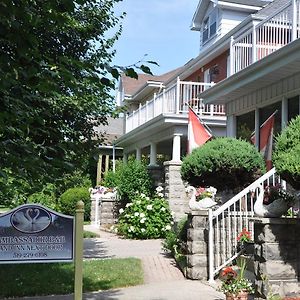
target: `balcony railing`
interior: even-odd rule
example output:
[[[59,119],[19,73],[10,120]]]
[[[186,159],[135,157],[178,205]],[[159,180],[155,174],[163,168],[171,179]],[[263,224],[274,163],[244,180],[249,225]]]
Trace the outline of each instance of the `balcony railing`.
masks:
[[[240,36],[235,39],[232,38],[230,51],[231,57],[230,74],[236,73],[275,51],[297,39],[300,37],[300,0],[291,0],[290,2],[283,6],[276,12],[268,17]]]
[[[155,94],[152,100],[146,102],[144,105],[140,104],[139,108],[126,117],[126,133],[138,127],[159,115],[164,113],[176,114],[187,113],[189,105],[201,116],[225,116],[225,110],[223,105],[204,105],[198,95],[213,84],[209,83],[187,82],[178,79],[176,83],[158,94]]]

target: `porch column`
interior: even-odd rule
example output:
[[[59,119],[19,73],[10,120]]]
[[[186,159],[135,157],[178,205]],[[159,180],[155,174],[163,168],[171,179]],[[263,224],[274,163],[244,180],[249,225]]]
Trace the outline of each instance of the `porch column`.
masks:
[[[123,152],[123,163],[125,163],[126,164],[128,160],[128,153]]]
[[[234,115],[229,115],[227,118],[227,122],[226,131],[227,131],[226,133],[227,137],[236,137],[236,116]]]
[[[150,162],[149,166],[156,166],[157,164],[157,144],[152,142],[151,141],[150,148]]]
[[[173,138],[173,142],[172,157],[172,161],[180,162],[181,146],[181,138],[182,134],[174,134]]]
[[[109,170],[109,162],[110,158],[109,160],[109,155],[105,155],[105,168],[104,175],[105,173],[106,175]]]
[[[141,148],[137,148],[136,151],[136,160],[141,161],[141,156],[142,158],[141,152]]]
[[[281,120],[282,120],[281,123],[281,129],[285,128],[287,126],[288,120],[288,99],[284,97],[282,100],[281,107],[282,105]]]
[[[102,154],[100,154],[98,158],[97,169],[97,174],[96,185],[100,184],[100,183],[102,179]]]
[[[259,112],[259,108],[256,108],[255,111],[255,147],[256,145],[257,149],[259,149],[260,137],[260,121]]]

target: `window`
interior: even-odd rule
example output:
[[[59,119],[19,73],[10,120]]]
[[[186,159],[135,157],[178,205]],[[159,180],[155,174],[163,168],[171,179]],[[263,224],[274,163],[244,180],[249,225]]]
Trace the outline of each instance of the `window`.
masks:
[[[255,112],[253,111],[250,112],[236,117],[237,125],[237,133],[236,131],[237,138],[239,138],[247,141],[251,143],[251,138],[254,132],[255,128]]]
[[[288,99],[288,121],[289,121],[293,118],[300,114],[300,101],[299,96],[298,96]]]
[[[204,18],[202,29],[202,42],[204,43],[210,38],[214,35],[216,34],[216,30],[217,28],[216,24],[217,16],[217,12],[215,8],[205,20]]]

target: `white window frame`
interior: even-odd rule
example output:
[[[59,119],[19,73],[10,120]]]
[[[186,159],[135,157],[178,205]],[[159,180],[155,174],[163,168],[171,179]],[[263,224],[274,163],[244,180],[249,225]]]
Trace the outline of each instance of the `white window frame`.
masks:
[[[216,8],[210,11],[210,12],[204,19],[202,25],[202,44],[204,44],[208,41],[214,36],[216,35],[217,31],[218,9]],[[206,31],[207,32],[207,36],[204,40],[204,35]],[[214,30],[212,33],[212,29],[214,28]]]

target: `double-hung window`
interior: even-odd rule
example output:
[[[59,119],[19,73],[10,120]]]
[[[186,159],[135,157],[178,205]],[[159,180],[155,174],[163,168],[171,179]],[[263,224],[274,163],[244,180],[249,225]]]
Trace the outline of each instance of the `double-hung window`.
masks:
[[[210,38],[214,35],[216,34],[217,24],[216,26],[217,18],[217,11],[215,8],[209,15],[209,16],[204,19],[202,29],[202,42],[204,43]]]

